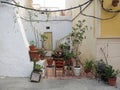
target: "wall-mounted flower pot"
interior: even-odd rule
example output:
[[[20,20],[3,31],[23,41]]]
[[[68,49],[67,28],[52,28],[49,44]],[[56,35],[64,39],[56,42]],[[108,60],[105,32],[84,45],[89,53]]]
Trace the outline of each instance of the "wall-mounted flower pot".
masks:
[[[33,45],[29,46],[30,50],[30,51],[34,51],[36,48],[36,46]]]
[[[30,59],[32,61],[37,60],[35,61],[39,61],[40,60],[40,56],[38,52],[39,51],[29,51]]]

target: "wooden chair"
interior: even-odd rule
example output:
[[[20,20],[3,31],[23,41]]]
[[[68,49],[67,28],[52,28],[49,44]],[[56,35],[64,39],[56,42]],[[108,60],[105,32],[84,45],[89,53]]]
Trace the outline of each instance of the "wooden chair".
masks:
[[[56,76],[57,71],[61,71],[60,70],[62,71],[62,75],[63,77],[65,72],[64,65],[64,60],[60,58],[56,59],[55,60],[55,78]]]

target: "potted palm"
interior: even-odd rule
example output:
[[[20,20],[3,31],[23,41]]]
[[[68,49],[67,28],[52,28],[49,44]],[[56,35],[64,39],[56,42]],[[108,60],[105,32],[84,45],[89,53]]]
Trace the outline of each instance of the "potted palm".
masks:
[[[74,71],[75,75],[79,76],[80,74],[80,63],[81,63],[79,59],[79,56],[81,53],[78,48],[80,47],[78,46],[82,43],[83,39],[87,38],[84,36],[86,35],[84,35],[86,30],[88,30],[88,29],[87,25],[84,25],[85,21],[86,20],[79,20],[76,25],[77,26],[73,27],[72,33],[70,34],[72,42],[73,50],[76,57],[75,58],[76,62],[76,66],[74,67]]]
[[[119,70],[112,69],[114,68],[110,65],[107,65],[105,69],[105,71],[104,75],[107,79],[109,85],[113,86],[117,85],[116,84],[117,75],[119,74]]]

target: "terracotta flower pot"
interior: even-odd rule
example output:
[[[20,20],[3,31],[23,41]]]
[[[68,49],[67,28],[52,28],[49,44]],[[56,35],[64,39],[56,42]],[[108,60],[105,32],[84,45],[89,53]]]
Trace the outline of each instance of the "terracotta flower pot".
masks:
[[[116,78],[108,78],[108,84],[112,86],[115,86],[116,84]]]
[[[91,69],[85,69],[85,73],[87,73],[91,72]]]
[[[47,59],[47,62],[48,66],[52,66],[53,62],[53,60],[51,59]]]
[[[65,60],[65,65],[68,66],[73,66],[73,63],[71,59],[69,60]]]
[[[40,54],[40,59],[43,60],[44,60],[45,56],[41,55]]]
[[[35,61],[39,61],[40,57],[39,53],[37,52],[39,51],[29,51],[30,59],[32,61],[37,60]]]
[[[30,51],[34,51],[36,48],[36,46],[33,45],[29,46],[30,50]]]

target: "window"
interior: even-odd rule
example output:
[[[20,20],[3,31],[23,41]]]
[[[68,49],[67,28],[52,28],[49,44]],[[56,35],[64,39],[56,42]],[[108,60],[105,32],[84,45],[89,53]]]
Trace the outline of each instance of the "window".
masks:
[[[45,9],[49,8],[50,10],[53,9],[57,9],[55,10],[60,9],[65,9],[65,0],[33,0],[33,7],[38,7],[47,8]]]

